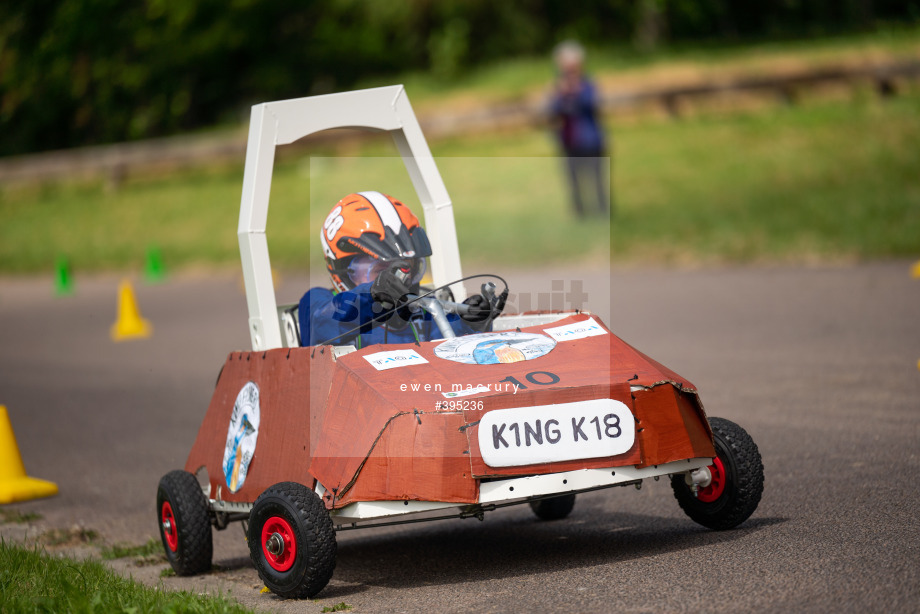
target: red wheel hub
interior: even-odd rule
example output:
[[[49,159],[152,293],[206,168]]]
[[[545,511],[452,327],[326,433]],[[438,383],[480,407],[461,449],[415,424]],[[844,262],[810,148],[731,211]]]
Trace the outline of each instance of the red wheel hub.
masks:
[[[270,566],[277,571],[283,572],[288,570],[293,566],[296,556],[296,540],[292,526],[285,518],[274,516],[268,519],[262,527],[261,538],[263,553]]]
[[[711,476],[711,482],[707,487],[699,489],[697,497],[700,501],[708,503],[716,501],[724,493],[727,477],[724,465],[720,458],[716,457],[712,465],[708,466]]]
[[[166,541],[167,545],[172,552],[176,552],[178,548],[178,535],[176,523],[172,508],[168,501],[164,501],[161,508],[161,529]]]

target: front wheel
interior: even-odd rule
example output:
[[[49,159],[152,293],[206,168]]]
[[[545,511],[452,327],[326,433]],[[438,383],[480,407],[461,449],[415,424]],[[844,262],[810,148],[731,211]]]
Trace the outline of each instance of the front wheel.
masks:
[[[335,566],[336,544],[334,527],[322,500],[312,491],[299,483],[285,482],[274,485],[261,494],[254,504],[250,517],[248,537],[251,558],[262,580],[271,591],[284,598],[299,598],[312,597],[321,591],[330,580]]]
[[[160,534],[167,558],[177,575],[181,576],[198,574],[210,570],[213,551],[212,535],[207,500],[195,476],[186,471],[176,470],[167,474],[160,480],[157,495],[157,508]]]
[[[710,485],[699,489],[695,497],[683,474],[671,476],[671,485],[679,505],[692,520],[710,529],[723,530],[734,528],[749,518],[757,508],[763,492],[764,476],[762,460],[758,449],[753,440],[743,428],[728,420],[713,417],[710,421],[717,456],[708,468],[712,477]]]
[[[575,502],[577,496],[573,493],[532,501],[530,501],[530,506],[535,515],[542,520],[557,520],[565,518],[570,514],[573,509]]]

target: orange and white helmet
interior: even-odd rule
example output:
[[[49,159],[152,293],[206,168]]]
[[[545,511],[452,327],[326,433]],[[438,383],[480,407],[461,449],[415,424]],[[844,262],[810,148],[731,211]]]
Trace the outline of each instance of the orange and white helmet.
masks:
[[[425,271],[425,258],[431,255],[432,251],[426,234],[415,215],[402,203],[380,192],[367,191],[347,195],[338,202],[329,213],[321,230],[321,241],[328,270],[334,286],[339,291],[349,290],[362,283],[373,281],[382,270],[394,262],[403,262],[412,269],[412,283],[420,281]]]

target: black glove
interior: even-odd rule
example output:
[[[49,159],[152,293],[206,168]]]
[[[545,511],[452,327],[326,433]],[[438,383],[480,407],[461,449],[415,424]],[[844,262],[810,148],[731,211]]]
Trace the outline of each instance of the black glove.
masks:
[[[466,299],[463,304],[469,306],[469,310],[460,316],[469,326],[475,330],[482,332],[486,330],[494,317],[492,308],[489,302],[484,296],[477,294]]]
[[[382,307],[383,312],[389,311],[402,306],[405,302],[405,296],[410,293],[412,289],[409,284],[409,278],[410,270],[406,267],[401,267],[397,262],[383,270],[374,281],[371,287],[372,298]],[[395,320],[398,314],[395,313],[383,320],[388,321]],[[408,314],[401,314],[407,316],[401,319],[408,320]]]
[[[466,299],[463,304],[469,306],[469,310],[460,316],[464,320],[472,323],[481,322],[488,319],[492,314],[492,307],[484,296],[477,294]]]

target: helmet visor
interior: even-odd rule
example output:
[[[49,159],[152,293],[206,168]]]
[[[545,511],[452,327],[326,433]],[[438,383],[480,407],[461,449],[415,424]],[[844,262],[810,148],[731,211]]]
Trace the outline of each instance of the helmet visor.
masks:
[[[413,285],[420,282],[426,271],[427,264],[424,258],[395,259],[384,261],[368,255],[360,255],[354,257],[348,265],[347,273],[352,282],[356,285],[373,282],[383,270],[395,264],[409,269],[409,280],[408,285]]]

